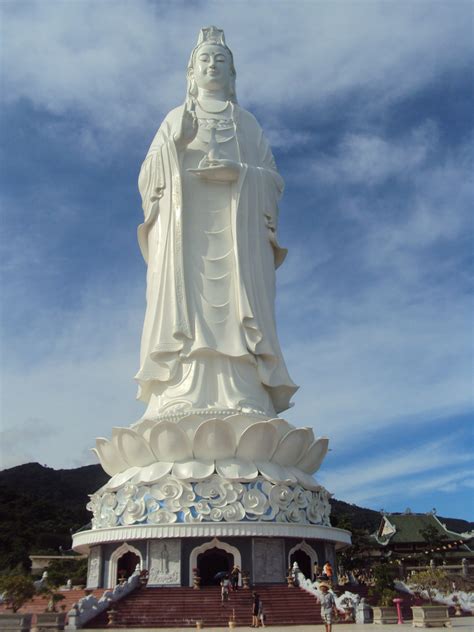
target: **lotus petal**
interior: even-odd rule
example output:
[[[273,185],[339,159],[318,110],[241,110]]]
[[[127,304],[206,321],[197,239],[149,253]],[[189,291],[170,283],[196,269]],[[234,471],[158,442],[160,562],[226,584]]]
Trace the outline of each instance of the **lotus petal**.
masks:
[[[192,442],[198,427],[205,421],[202,415],[194,414],[189,414],[176,422],[177,426],[181,428]]]
[[[318,437],[312,444],[307,451],[296,464],[299,469],[310,474],[312,474],[318,470],[328,450],[329,439],[325,437]]]
[[[214,461],[191,460],[180,463],[175,463],[172,470],[172,475],[181,480],[187,481],[203,479],[207,478],[213,474],[215,466]]]
[[[240,458],[252,461],[253,460],[269,461],[271,458],[278,444],[279,438],[275,426],[268,422],[263,421],[255,423],[247,428],[243,433],[240,438],[237,449],[236,454]]]
[[[98,457],[101,464],[106,473],[112,476],[119,472],[123,471],[129,467],[126,461],[123,459],[113,443],[104,438],[101,437],[96,439],[96,448],[94,451]]]
[[[293,473],[291,473],[289,469],[272,462],[257,462],[256,464],[259,470],[263,477],[272,482],[281,483],[286,483],[288,484],[297,482],[297,480]]]
[[[306,489],[316,491],[320,489],[321,487],[313,477],[309,474],[295,467],[290,467],[289,469],[292,473],[297,479],[300,484]]]
[[[289,431],[295,428],[285,420],[280,418],[274,418],[269,421],[275,428],[277,430],[279,438],[282,439]]]
[[[124,471],[113,476],[104,488],[108,491],[116,491],[135,476],[139,472],[141,468],[134,466],[135,467],[130,467]]]
[[[254,463],[250,461],[240,459],[236,457],[232,457],[232,458],[216,461],[216,471],[218,475],[230,480],[241,480],[248,481],[256,479],[258,475],[258,470]]]
[[[155,425],[150,434],[150,446],[153,452],[159,461],[167,462],[182,461],[192,459],[192,445],[190,440],[182,428],[175,423],[168,421],[164,421]]]
[[[297,429],[291,430],[281,440],[272,458],[272,462],[278,463],[279,465],[286,466],[293,466],[301,459],[302,455],[306,452],[309,438],[307,429],[301,428]]]
[[[247,429],[249,427],[256,423],[263,422],[262,417],[260,417],[244,414],[239,413],[228,416],[224,419],[231,424],[234,431],[237,439],[237,443],[239,442],[239,438]]]
[[[156,460],[150,448],[144,439],[137,433],[130,429],[122,428],[117,435],[117,441],[119,452],[124,460],[130,465],[141,466],[143,467],[152,463]]]
[[[153,420],[149,419],[142,419],[135,424],[133,424],[131,428],[140,435],[144,437],[146,441],[148,441],[151,430],[156,426],[157,422]]]
[[[194,439],[193,449],[195,458],[204,460],[215,459],[217,458],[222,459],[228,458],[234,455],[236,446],[235,433],[230,423],[217,419],[211,419],[202,423],[197,430]]]
[[[154,483],[162,478],[170,472],[173,465],[173,463],[169,462],[164,462],[160,461],[139,469],[138,473],[134,477],[132,482],[135,484],[141,484],[139,483],[149,484]]]

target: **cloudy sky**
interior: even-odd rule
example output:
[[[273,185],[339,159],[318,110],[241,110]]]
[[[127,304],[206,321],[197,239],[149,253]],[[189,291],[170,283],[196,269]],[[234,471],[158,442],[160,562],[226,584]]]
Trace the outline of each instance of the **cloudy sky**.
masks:
[[[95,461],[89,451],[98,436],[109,437],[112,426],[127,426],[142,416],[143,404],[135,402],[135,383],[144,304],[145,267],[136,242],[136,227],[142,218],[136,176],[152,137],[166,113],[184,100],[186,64],[200,27],[212,24],[223,27],[237,63],[239,102],[256,115],[270,139],[287,188],[280,209],[280,240],[291,252],[278,274],[277,316],[281,341],[292,377],[301,387],[286,418],[330,437],[332,449],[317,477],[340,499],[377,509],[427,511],[436,506],[439,514],[473,519],[472,366],[471,282],[473,177],[473,3],[462,1],[260,1],[210,2],[87,0],[0,1],[1,22],[2,258],[2,359],[1,364],[2,468],[34,460],[55,468],[72,468]]]

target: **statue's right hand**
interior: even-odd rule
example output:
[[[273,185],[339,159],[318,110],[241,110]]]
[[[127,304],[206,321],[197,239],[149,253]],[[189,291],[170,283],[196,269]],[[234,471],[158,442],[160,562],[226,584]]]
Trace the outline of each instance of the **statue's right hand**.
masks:
[[[196,136],[198,129],[198,122],[195,110],[195,104],[193,100],[190,105],[186,102],[184,107],[178,131],[174,134],[174,139],[179,149],[185,149],[189,143],[193,141]]]

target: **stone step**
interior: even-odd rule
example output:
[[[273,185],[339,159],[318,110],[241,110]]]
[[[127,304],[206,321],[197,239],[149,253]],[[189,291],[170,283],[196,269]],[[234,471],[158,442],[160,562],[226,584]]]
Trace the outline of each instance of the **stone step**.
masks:
[[[247,626],[251,625],[252,591],[241,589],[230,594],[230,600],[222,605],[219,587],[203,587],[200,591],[189,588],[140,588],[115,605],[116,614],[114,627],[120,628],[129,627],[195,627],[196,620],[203,620],[206,626],[218,627],[227,625],[230,617],[235,616],[236,626]],[[270,585],[255,587],[263,602],[267,625],[321,624],[320,607],[313,596],[297,588],[289,588],[285,585]],[[104,627],[108,621],[107,613],[103,613],[85,627],[92,628]]]

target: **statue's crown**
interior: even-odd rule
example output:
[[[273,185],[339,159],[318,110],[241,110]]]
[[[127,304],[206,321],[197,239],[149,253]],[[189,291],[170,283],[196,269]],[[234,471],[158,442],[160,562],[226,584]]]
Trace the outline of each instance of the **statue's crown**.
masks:
[[[224,31],[214,26],[210,26],[206,28],[202,28],[199,34],[197,45],[198,46],[205,43],[208,43],[220,45],[226,47]]]

